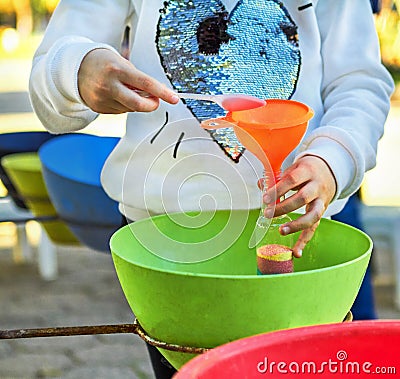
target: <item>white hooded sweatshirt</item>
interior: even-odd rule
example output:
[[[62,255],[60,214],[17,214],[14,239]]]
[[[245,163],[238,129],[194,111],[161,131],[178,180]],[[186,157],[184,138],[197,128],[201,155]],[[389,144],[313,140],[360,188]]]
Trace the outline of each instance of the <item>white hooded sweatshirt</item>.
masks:
[[[369,0],[238,0],[99,0],[95,1],[61,0],[53,15],[43,40],[34,57],[30,83],[31,102],[44,127],[55,134],[81,130],[98,116],[83,103],[78,90],[77,75],[82,59],[93,49],[106,48],[119,53],[126,25],[130,27],[130,59],[137,68],[178,91],[204,93],[245,93],[266,99],[277,98],[301,101],[312,108],[315,114],[300,145],[285,161],[283,169],[305,154],[320,156],[329,165],[337,184],[337,194],[325,215],[337,213],[343,207],[346,198],[360,187],[364,172],[374,167],[377,147],[389,109],[393,82],[385,68],[381,65],[379,47]],[[206,131],[199,126],[200,120],[224,115],[222,109],[214,104],[187,100],[173,106],[162,102],[156,111],[149,113],[130,113],[127,118],[126,133],[108,159],[102,171],[102,183],[109,196],[119,202],[121,211],[129,218],[135,220],[155,214],[202,209],[250,209],[260,207],[261,200],[257,180],[262,174],[262,166],[252,154],[243,148],[229,129]]]

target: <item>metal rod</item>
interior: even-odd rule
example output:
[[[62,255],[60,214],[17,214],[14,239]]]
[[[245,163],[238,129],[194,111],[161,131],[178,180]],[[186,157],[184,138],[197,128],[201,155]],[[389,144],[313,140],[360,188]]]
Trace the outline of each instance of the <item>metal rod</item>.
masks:
[[[208,348],[203,348],[177,345],[158,340],[149,336],[144,330],[136,319],[133,324],[102,325],[90,326],[56,327],[50,328],[23,329],[9,330],[0,330],[0,339],[16,339],[27,338],[50,337],[73,336],[104,334],[116,334],[129,333],[136,334],[143,340],[149,344],[157,347],[172,351],[195,354],[201,354],[209,350]]]
[[[61,327],[47,328],[27,329],[5,330],[0,330],[0,339],[13,339],[26,338],[49,337],[72,336],[84,335],[105,334],[128,333],[132,333],[136,334],[137,324],[120,324],[118,325],[109,325],[87,326]]]
[[[158,340],[149,336],[144,330],[136,319],[135,319],[133,324],[102,325],[90,326],[59,327],[49,328],[27,329],[5,330],[0,330],[0,339],[14,339],[25,338],[48,337],[73,336],[88,335],[129,333],[136,334],[147,343],[156,347],[172,351],[195,354],[201,354],[207,352],[210,348],[192,347],[173,344]],[[353,318],[351,312],[348,313],[343,321],[346,322],[351,322]]]

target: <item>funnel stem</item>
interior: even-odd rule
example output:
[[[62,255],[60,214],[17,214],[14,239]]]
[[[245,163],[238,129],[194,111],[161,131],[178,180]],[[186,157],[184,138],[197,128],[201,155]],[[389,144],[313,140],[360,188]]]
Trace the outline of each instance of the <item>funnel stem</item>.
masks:
[[[279,169],[275,171],[274,172],[275,185],[280,181],[281,177],[281,170]],[[277,198],[276,201],[276,203],[279,203],[281,200],[281,198]]]
[[[294,238],[292,234],[285,236],[281,235],[280,230],[280,226],[293,220],[287,215],[287,214],[275,217],[269,218],[264,214],[267,206],[263,201],[262,203],[260,215],[256,223],[256,227],[255,229],[257,244],[256,243],[257,252],[261,251],[268,245],[282,245],[291,248],[294,244]],[[274,178],[275,180],[272,184],[268,179],[267,171],[264,172],[263,185],[263,194],[270,188],[268,187],[275,185],[280,179],[280,171],[274,171]],[[280,199],[278,198],[275,203],[279,203]],[[259,269],[258,274],[262,273]]]

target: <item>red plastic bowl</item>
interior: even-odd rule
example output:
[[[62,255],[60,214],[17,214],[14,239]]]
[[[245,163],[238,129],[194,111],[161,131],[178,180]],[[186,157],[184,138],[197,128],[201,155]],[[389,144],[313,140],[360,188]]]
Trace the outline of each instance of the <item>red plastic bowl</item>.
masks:
[[[389,321],[375,320],[305,327],[263,334],[239,340],[218,347],[190,361],[175,375],[173,379],[238,379],[283,378],[366,378],[375,376],[396,378],[400,378],[400,321]]]

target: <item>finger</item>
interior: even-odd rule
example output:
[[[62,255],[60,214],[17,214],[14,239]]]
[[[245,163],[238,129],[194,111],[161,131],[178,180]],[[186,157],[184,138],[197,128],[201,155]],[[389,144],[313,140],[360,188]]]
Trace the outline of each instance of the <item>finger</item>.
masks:
[[[302,252],[305,247],[310,240],[311,240],[314,235],[317,228],[320,222],[319,221],[309,228],[303,231],[292,249],[293,250],[293,254],[296,258],[300,258],[302,256]]]
[[[279,197],[283,196],[290,191],[293,191],[303,186],[310,181],[312,177],[309,171],[302,168],[304,167],[297,163],[286,171],[284,173],[281,179],[277,182],[276,187],[277,196]]]
[[[122,82],[127,84],[132,87],[142,90],[157,98],[159,98],[169,103],[174,104],[179,103],[179,98],[176,93],[155,79],[150,76],[145,74],[138,70],[134,69],[134,70],[125,71],[121,73],[122,77],[121,78]]]
[[[325,210],[324,202],[319,198],[317,198],[307,206],[307,209],[305,214],[301,216],[297,219],[285,224],[280,227],[280,231],[282,235],[285,235],[297,232],[301,230],[305,230],[311,227],[320,220]]]
[[[94,111],[98,113],[109,114],[121,114],[126,112],[130,110],[126,108],[126,107],[115,101],[109,101],[105,102],[102,102],[97,104],[91,108]]]
[[[114,107],[110,107],[110,111],[105,113],[114,114],[118,114],[127,113],[125,112],[130,111],[125,108],[126,107],[120,106],[120,104],[116,104]]]
[[[304,206],[311,203],[319,196],[318,189],[318,184],[315,182],[309,182],[301,188],[295,193],[289,197],[288,197],[277,204],[275,212],[277,216],[289,213],[295,211]]]
[[[159,105],[159,99],[156,97],[142,97],[136,92],[121,84],[117,87],[117,91],[115,95],[116,100],[128,111],[147,112],[151,112],[157,109]]]
[[[276,188],[277,187],[273,186],[263,193],[263,202],[268,205],[270,206],[274,205],[277,201],[278,198]]]
[[[258,180],[258,186],[261,190],[274,191],[275,191],[275,180],[264,177],[263,177]]]

